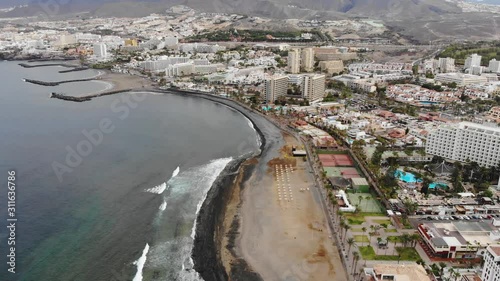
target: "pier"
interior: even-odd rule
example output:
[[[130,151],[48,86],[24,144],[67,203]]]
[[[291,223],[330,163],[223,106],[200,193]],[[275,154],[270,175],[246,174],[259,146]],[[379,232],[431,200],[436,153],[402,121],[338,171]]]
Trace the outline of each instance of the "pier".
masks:
[[[98,97],[122,93],[130,92],[136,90],[141,90],[139,89],[125,89],[123,90],[119,90],[109,91],[83,96],[78,97],[55,93],[56,92],[52,92],[50,98],[54,98],[67,101],[79,102],[83,102],[92,100],[93,98]]]
[[[66,73],[73,72],[82,71],[90,69],[89,67],[75,67],[75,68],[67,70],[63,70],[57,72],[59,73]]]
[[[78,79],[68,80],[53,82],[49,82],[36,80],[30,79],[24,79],[24,81],[30,83],[38,85],[47,86],[57,86],[61,84],[67,83],[78,82],[84,82],[88,81],[99,80],[98,78],[88,78],[84,79]]]
[[[42,64],[32,65],[23,63],[19,63],[18,65],[25,68],[35,68],[40,67],[55,66],[59,66],[71,68],[78,68],[79,66],[77,65],[61,63],[52,63]]]

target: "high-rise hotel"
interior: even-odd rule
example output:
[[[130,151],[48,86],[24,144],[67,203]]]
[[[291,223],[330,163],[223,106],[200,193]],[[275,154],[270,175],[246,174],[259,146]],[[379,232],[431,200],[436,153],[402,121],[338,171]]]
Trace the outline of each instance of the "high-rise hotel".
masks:
[[[500,127],[494,127],[468,122],[461,122],[461,123],[449,125],[443,125],[429,134],[426,144],[426,153],[440,156],[446,159],[463,162],[470,161],[476,162],[480,165],[486,167],[495,166],[500,163]]]

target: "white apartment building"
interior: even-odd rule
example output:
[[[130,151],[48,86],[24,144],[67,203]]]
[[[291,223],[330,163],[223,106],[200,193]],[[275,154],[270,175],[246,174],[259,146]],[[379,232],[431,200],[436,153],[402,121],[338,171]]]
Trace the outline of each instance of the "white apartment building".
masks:
[[[489,70],[490,72],[499,73],[500,73],[500,61],[495,60],[497,59],[493,59],[489,61],[488,71]]]
[[[189,61],[189,57],[161,57],[160,59],[141,62],[140,66],[145,69],[143,70],[155,72],[159,71],[163,71],[169,66],[175,64],[181,63],[185,63]]]
[[[312,102],[323,99],[325,95],[325,75],[311,74],[313,75],[305,75],[302,84],[302,97],[308,101]]]
[[[426,153],[439,156],[456,161],[466,162],[467,160],[477,162],[479,165],[488,167],[497,165],[500,161],[500,127],[492,127],[469,122],[461,122],[461,123],[449,125],[442,125],[434,131],[429,134],[425,148]]]
[[[194,68],[194,64],[191,62],[187,62],[185,63],[181,63],[170,65],[165,69],[166,76],[171,77],[184,76],[193,74],[195,70]]]
[[[107,56],[107,48],[106,44],[102,43],[96,43],[98,44],[94,44],[93,48],[94,54],[95,57],[100,58],[106,58]]]
[[[484,264],[481,276],[481,281],[500,281],[500,246],[488,246],[483,257],[484,259]]]
[[[321,70],[321,71],[325,71],[329,74],[339,73],[343,71],[344,69],[344,65],[342,60],[337,60],[335,61],[323,61],[319,62],[319,66]]]
[[[455,60],[452,58],[446,57],[448,58],[439,58],[438,64],[439,66],[440,72],[443,73],[454,72],[455,70]]]
[[[482,57],[481,56],[476,54],[471,54],[465,61],[465,65],[463,66],[467,69],[468,69],[475,66],[481,66],[481,61]]]
[[[445,83],[450,83],[454,82],[460,87],[472,84],[488,83],[488,79],[485,77],[476,75],[457,73],[441,73],[443,74],[438,74],[434,77],[436,82]]]
[[[286,96],[288,88],[288,77],[283,75],[276,75],[266,79],[265,84],[265,93],[266,101],[272,103],[279,98],[282,97]]]
[[[288,52],[288,62],[287,60],[288,68],[288,72],[295,74],[300,73],[300,50],[298,49],[293,49]]]
[[[313,48],[303,48],[301,56],[302,56],[301,61],[301,65],[304,71],[307,72],[312,72],[314,69],[314,52]]]
[[[178,44],[178,38],[176,37],[165,37],[163,41],[164,41],[166,46],[174,46]]]

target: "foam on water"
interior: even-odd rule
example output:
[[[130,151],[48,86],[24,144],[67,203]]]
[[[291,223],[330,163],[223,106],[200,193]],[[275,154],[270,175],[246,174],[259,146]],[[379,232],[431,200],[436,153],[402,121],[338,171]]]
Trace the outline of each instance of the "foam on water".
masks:
[[[213,172],[209,178],[207,179],[208,183],[208,187],[203,191],[203,195],[202,199],[198,202],[195,215],[195,219],[193,225],[191,233],[191,238],[193,239],[195,238],[197,217],[202,206],[207,196],[208,192],[210,188],[217,178],[218,176],[230,161],[232,161],[232,158],[222,158],[224,159],[220,159],[212,161],[211,164],[213,163]]]
[[[166,182],[163,183],[152,188],[147,189],[144,191],[157,194],[162,194],[165,190],[167,186],[166,187]]]
[[[164,211],[166,209],[167,203],[165,200],[165,198],[163,202],[159,207],[159,210]]]
[[[194,263],[191,257],[196,231],[196,221],[202,205],[207,196],[208,192],[219,175],[233,158],[222,158],[211,161],[207,164],[195,167],[179,172],[174,171],[173,176],[168,182],[168,192],[163,193],[168,203],[168,209],[159,211],[159,220],[157,237],[152,245],[148,257],[148,263],[144,270],[146,271],[150,268],[162,273],[159,277],[163,280],[199,281],[203,280],[194,269]]]
[[[149,249],[149,244],[146,244],[146,245],[143,251],[142,256],[133,264],[137,265],[137,272],[133,279],[133,281],[142,281],[143,278],[142,273],[144,267],[145,261],[146,263],[147,256]]]
[[[173,172],[171,179],[175,177],[179,174],[180,170],[180,167],[178,166]]]

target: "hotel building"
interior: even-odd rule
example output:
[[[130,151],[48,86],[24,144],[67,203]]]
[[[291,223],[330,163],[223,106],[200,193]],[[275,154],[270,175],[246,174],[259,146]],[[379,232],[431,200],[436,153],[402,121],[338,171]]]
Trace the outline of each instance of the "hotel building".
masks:
[[[304,98],[311,102],[323,99],[325,95],[325,75],[321,75],[314,74],[310,75],[305,75],[302,83],[302,94],[303,98]]]
[[[301,62],[301,66],[302,66],[304,71],[307,72],[312,72],[314,69],[314,53],[313,48],[304,48],[301,55],[302,57]]]
[[[443,157],[450,160],[466,162],[467,160],[477,162],[479,165],[488,167],[500,164],[500,127],[492,127],[469,122],[462,122],[458,124],[443,125],[429,134],[426,145],[426,153]]]
[[[300,57],[301,57],[299,49],[293,49],[288,52],[288,72],[295,74],[300,73]]]
[[[266,101],[272,103],[276,100],[282,97],[286,96],[288,88],[288,77],[283,75],[281,76],[276,75],[266,79],[265,86],[265,93]]]
[[[483,255],[484,260],[484,264],[481,276],[481,281],[500,281],[500,246],[489,246],[485,252],[484,257]]]

